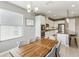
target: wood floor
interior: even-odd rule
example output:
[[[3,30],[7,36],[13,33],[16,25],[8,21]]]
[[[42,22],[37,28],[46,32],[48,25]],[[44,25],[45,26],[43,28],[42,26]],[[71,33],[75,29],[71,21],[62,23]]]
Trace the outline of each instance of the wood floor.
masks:
[[[20,56],[21,57],[42,57],[46,56],[57,43],[57,41],[48,39],[43,39],[38,41],[37,41],[30,44],[24,46],[16,49],[16,48],[12,50],[11,49],[11,54],[16,57]]]

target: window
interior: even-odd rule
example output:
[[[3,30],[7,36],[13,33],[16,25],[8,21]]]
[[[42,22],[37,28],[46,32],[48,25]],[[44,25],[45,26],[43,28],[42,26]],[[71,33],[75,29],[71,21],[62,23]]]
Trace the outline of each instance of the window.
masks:
[[[0,41],[8,40],[11,39],[21,37],[23,36],[23,15],[19,13],[14,12],[9,10],[4,9],[0,9]]]
[[[7,40],[19,37],[23,36],[23,28],[20,26],[0,26],[1,37],[1,41]]]

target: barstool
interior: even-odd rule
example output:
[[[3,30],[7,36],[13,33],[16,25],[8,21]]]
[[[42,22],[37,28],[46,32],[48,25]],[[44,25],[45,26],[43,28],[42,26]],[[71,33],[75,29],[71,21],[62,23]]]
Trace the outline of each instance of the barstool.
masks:
[[[74,34],[69,34],[69,47],[71,44],[71,38],[74,37],[75,43],[77,47],[78,49],[78,46],[76,36],[78,35]]]

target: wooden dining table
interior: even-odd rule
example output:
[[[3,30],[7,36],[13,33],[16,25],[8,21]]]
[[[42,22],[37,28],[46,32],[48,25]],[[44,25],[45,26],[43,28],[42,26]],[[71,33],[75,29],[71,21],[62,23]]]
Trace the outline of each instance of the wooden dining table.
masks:
[[[57,40],[45,39],[40,39],[40,40],[33,42],[29,44],[27,44],[19,48],[20,47],[17,47],[13,49],[10,50],[10,54],[14,57],[45,57],[51,50],[57,43]]]

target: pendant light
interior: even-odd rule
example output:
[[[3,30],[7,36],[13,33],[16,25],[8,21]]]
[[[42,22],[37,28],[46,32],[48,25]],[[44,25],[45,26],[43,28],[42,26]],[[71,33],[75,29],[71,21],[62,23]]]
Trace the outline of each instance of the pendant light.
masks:
[[[67,10],[67,15],[66,22],[69,23],[69,10]]]
[[[30,4],[27,4],[26,7],[28,13],[33,12],[37,12],[38,11],[38,7],[33,7],[33,5],[31,1]]]

